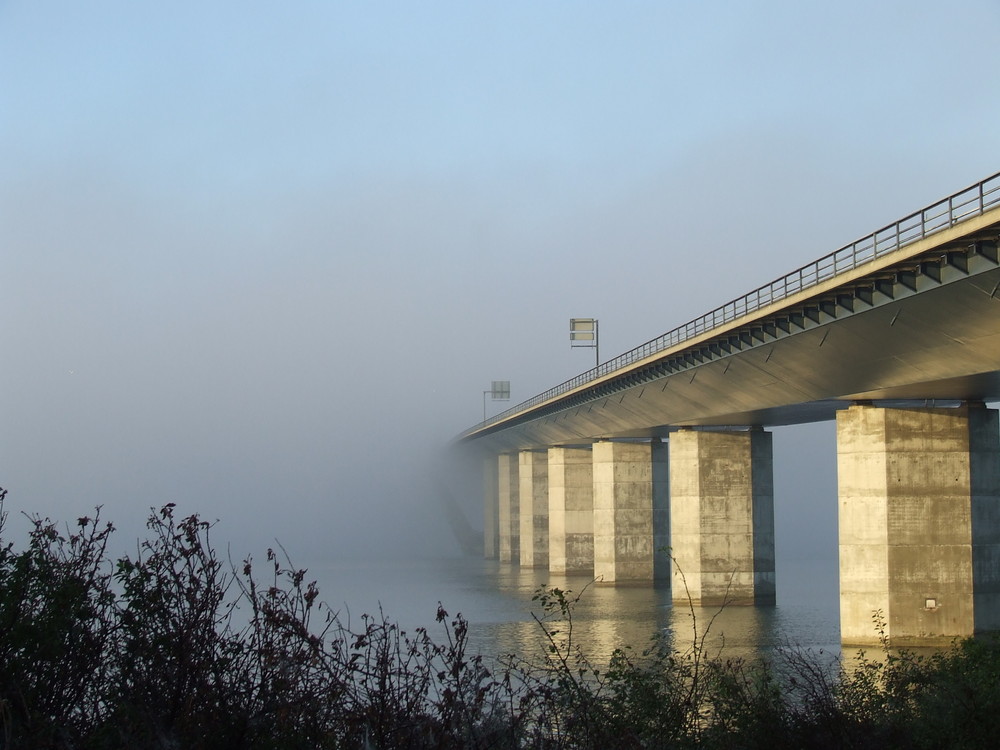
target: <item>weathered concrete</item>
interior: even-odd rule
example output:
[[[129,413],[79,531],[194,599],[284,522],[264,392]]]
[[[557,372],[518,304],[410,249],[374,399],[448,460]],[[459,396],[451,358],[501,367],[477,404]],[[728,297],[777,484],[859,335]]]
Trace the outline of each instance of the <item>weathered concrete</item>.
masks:
[[[546,451],[521,451],[518,458],[519,462],[520,543],[520,566],[528,568],[549,568],[549,510],[548,459]]]
[[[498,508],[499,530],[499,561],[504,562],[520,563],[519,469],[517,454],[499,454],[498,459],[498,491],[499,499]]]
[[[669,508],[667,458],[667,446],[657,440],[652,442],[619,442],[603,441],[595,443],[593,449],[594,511],[594,575],[605,582],[669,580]]]
[[[554,573],[581,572],[592,572],[594,568],[594,498],[592,451],[588,448],[553,447],[548,450],[549,514],[549,570]]]
[[[845,644],[868,644],[880,638],[872,618],[877,612],[892,644],[947,642],[954,638],[1000,628],[1000,438],[996,411],[977,405],[951,409],[889,409],[857,404],[837,415],[839,501],[841,637]]]
[[[676,564],[672,586],[674,601],[709,606],[725,604],[773,604],[775,600],[775,581],[772,440],[770,433],[756,429],[748,431],[705,431],[683,430],[672,435],[669,442],[671,550]]]
[[[499,509],[498,462],[496,457],[492,456],[483,460],[483,488],[484,506],[483,510],[484,524],[484,559],[499,559]]]

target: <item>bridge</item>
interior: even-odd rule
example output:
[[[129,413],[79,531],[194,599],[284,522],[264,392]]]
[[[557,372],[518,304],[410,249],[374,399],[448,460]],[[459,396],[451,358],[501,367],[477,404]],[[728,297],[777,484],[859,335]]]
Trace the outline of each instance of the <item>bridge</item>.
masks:
[[[984,404],[1000,398],[1000,177],[995,174],[746,294],[463,432],[456,441],[485,453],[485,555],[522,566],[547,567],[553,572],[590,571],[607,583],[670,580],[672,567],[683,572],[686,586],[673,585],[674,598],[704,603],[769,604],[775,599],[771,426],[836,419],[837,433],[842,641],[861,644],[875,641],[871,612],[881,610],[894,643],[928,643],[1000,628],[1000,431],[996,412]]]

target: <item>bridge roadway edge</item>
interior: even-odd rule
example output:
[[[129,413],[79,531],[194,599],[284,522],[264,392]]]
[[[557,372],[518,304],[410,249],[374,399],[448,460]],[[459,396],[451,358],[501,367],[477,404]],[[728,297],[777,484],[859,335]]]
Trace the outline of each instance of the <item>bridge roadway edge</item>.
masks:
[[[903,247],[861,266],[673,346],[485,427],[468,431],[455,442],[474,443],[491,452],[545,447],[558,444],[584,444],[600,438],[662,436],[682,426],[767,424],[779,425],[832,419],[836,411],[858,398],[954,398],[956,394],[948,394],[946,379],[936,378],[939,385],[923,390],[911,387],[902,392],[903,385],[837,388],[819,397],[803,397],[794,409],[767,404],[755,409],[722,409],[703,417],[667,418],[660,425],[642,424],[633,429],[593,427],[594,421],[582,416],[579,408],[585,403],[589,414],[602,399],[601,410],[606,410],[613,395],[623,404],[626,392],[649,394],[652,382],[657,382],[661,390],[676,372],[668,372],[631,387],[618,386],[637,373],[648,372],[659,364],[706,348],[752,329],[755,324],[775,319],[873,279],[884,277],[937,253],[942,254],[960,245],[985,240],[993,243],[993,256],[1000,233],[1000,206]],[[954,386],[964,392],[959,397],[1000,398],[1000,377],[995,373],[1000,360],[998,355],[989,371],[960,373],[962,381]],[[761,368],[755,359],[745,356],[751,351],[775,343],[763,338],[740,351],[723,352],[710,361],[691,361],[688,372],[727,358]],[[797,336],[842,321],[842,317],[811,321],[784,337]],[[961,273],[949,283],[958,283],[996,270],[995,256],[986,266],[972,274]],[[571,409],[580,420],[577,430],[566,427]],[[899,300],[883,298],[877,306],[888,307]],[[560,421],[561,430],[552,430],[545,425]],[[917,386],[931,378],[907,385]],[[796,385],[785,383],[792,392]],[[644,415],[651,414],[644,404]],[[981,289],[988,297],[991,290]]]

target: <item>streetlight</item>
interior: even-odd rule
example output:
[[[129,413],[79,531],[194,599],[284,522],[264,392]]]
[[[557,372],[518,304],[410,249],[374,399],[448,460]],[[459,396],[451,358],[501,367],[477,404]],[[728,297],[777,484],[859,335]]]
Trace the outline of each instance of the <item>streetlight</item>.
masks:
[[[486,398],[487,394],[491,394],[491,398],[495,401],[500,400],[505,401],[510,399],[510,381],[491,381],[491,390],[483,390],[483,421],[486,422]]]
[[[571,347],[579,347],[594,348],[596,362],[595,367],[600,365],[599,346],[598,319],[590,318],[572,318],[570,321],[570,333]]]

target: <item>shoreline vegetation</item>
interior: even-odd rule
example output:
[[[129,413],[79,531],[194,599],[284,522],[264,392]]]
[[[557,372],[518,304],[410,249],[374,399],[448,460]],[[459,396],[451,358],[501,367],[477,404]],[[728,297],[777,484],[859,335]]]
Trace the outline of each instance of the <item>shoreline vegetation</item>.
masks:
[[[892,650],[884,637],[881,649],[841,663],[832,655],[792,649],[764,658],[734,658],[705,648],[712,623],[693,623],[694,645],[680,653],[655,639],[637,649],[618,649],[607,663],[593,664],[573,638],[573,608],[581,595],[554,588],[538,590],[536,619],[545,647],[542,656],[470,654],[467,619],[437,607],[440,636],[421,628],[406,633],[381,613],[362,616],[360,627],[349,628],[321,601],[319,590],[281,549],[267,551],[262,573],[249,556],[238,565],[220,560],[210,538],[212,524],[192,515],[178,519],[173,503],[152,512],[135,554],[111,560],[106,549],[114,527],[95,514],[64,527],[35,515],[23,550],[5,538],[4,490],[0,490],[0,750],[23,748],[393,748],[979,748],[994,747],[1000,734],[1000,645],[994,640],[964,640],[928,655]]]

